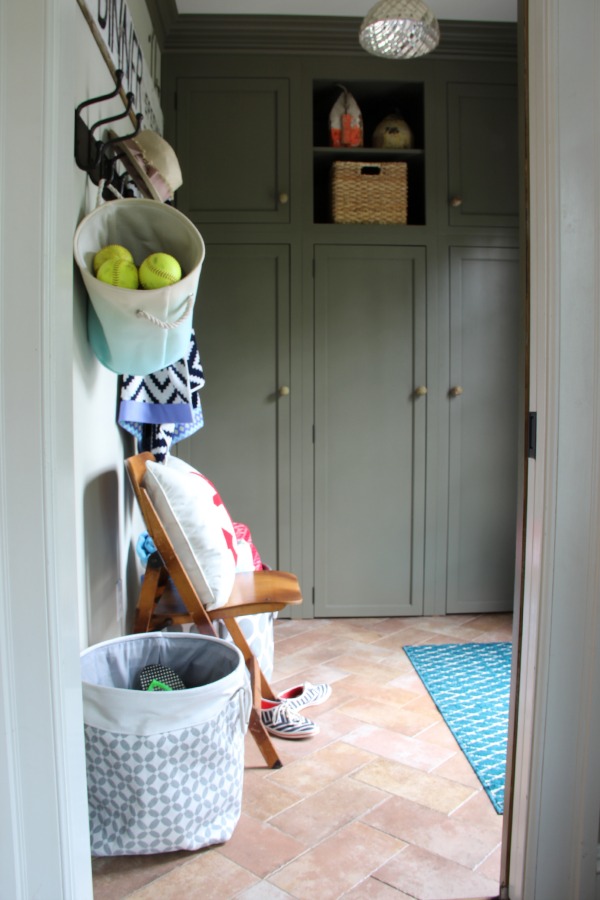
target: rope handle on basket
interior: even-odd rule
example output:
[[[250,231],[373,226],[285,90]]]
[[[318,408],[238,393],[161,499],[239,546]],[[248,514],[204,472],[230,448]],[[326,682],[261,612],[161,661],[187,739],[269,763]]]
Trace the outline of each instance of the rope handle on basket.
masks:
[[[189,295],[186,299],[186,308],[180,317],[175,322],[168,322],[160,319],[142,309],[136,310],[136,316],[140,318],[144,318],[157,327],[167,330],[172,330],[178,327],[181,323],[187,319],[191,311],[193,304],[194,295]]]
[[[117,199],[123,199],[122,195],[119,192],[111,183],[107,183],[107,179],[100,179],[98,183],[98,187],[96,197],[96,207],[103,205],[103,193],[105,188],[111,192]]]
[[[243,735],[247,731],[252,705],[251,691],[246,683],[234,693],[230,699],[232,703],[237,697],[238,701],[240,714],[239,724]]]

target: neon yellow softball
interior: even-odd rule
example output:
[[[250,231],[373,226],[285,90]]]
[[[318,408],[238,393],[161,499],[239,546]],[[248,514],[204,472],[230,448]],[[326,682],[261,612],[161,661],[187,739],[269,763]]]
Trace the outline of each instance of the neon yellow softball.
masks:
[[[96,274],[104,262],[113,258],[122,258],[134,264],[134,259],[130,251],[123,246],[116,244],[112,244],[104,247],[96,253],[93,262],[94,273]]]
[[[126,259],[119,257],[115,257],[105,261],[98,270],[97,278],[106,283],[118,287],[130,289],[138,289],[139,285],[139,279],[137,267]]]
[[[142,263],[139,270],[140,285],[146,289],[157,289],[178,282],[182,276],[182,271],[179,262],[172,256],[166,253],[160,252],[149,255]]]

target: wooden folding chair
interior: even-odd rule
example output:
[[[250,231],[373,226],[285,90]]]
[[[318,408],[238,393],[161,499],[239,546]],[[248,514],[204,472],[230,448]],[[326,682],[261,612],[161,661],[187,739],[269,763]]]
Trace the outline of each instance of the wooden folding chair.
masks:
[[[279,768],[282,764],[261,719],[261,698],[277,699],[248,644],[236,620],[237,616],[279,611],[287,606],[301,604],[302,598],[297,579],[290,573],[270,570],[236,574],[234,585],[227,604],[210,611],[205,608],[180,559],[143,484],[147,461],[154,460],[152,453],[144,452],[126,459],[126,467],[149,534],[157,548],[148,561],[136,610],[134,632],[145,632],[161,628],[168,624],[193,622],[201,633],[215,634],[213,621],[222,620],[236,645],[242,653],[250,673],[252,688],[252,706],[249,729],[269,768]],[[166,589],[170,577],[184,605],[183,610],[177,608]]]

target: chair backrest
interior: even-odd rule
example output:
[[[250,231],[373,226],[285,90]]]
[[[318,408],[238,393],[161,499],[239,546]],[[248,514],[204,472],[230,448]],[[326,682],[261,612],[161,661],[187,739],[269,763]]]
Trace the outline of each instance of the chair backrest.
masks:
[[[149,534],[192,619],[197,626],[205,630],[207,625],[213,630],[211,621],[171,541],[143,483],[147,462],[156,459],[151,452],[143,452],[125,460],[130,480]]]

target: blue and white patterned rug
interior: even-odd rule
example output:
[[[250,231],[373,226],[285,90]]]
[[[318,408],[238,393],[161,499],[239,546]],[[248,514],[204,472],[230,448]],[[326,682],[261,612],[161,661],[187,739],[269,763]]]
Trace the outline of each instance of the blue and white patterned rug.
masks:
[[[405,646],[404,650],[471,765],[498,813],[503,814],[507,744],[511,665],[511,643],[468,643],[459,644]]]

